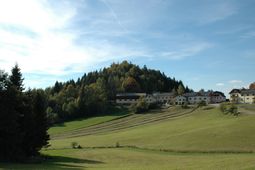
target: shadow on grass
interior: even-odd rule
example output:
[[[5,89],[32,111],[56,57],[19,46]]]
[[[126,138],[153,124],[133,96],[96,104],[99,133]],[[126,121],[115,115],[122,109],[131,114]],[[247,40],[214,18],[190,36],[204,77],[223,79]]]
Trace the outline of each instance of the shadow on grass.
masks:
[[[0,169],[3,170],[11,170],[9,169],[16,170],[35,170],[33,169],[40,170],[82,170],[86,169],[86,166],[90,164],[103,164],[104,162],[94,160],[84,159],[74,158],[62,156],[47,156],[45,161],[43,161],[39,163],[26,163],[22,164],[18,163],[0,163]]]

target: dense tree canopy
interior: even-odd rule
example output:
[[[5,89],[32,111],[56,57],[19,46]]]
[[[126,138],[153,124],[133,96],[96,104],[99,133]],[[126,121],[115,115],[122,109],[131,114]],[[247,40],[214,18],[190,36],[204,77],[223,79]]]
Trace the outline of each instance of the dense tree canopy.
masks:
[[[255,82],[253,83],[251,83],[249,87],[249,89],[255,89]]]
[[[50,87],[45,90],[49,102],[47,110],[48,117],[49,117],[51,123],[79,117],[86,117],[98,114],[106,113],[109,109],[110,104],[114,101],[117,93],[130,92],[143,92],[147,93],[160,92],[180,92],[180,86],[181,88],[181,93],[187,92],[191,91],[188,87],[184,88],[182,81],[178,81],[173,78],[168,77],[163,73],[157,70],[149,69],[145,66],[142,68],[126,61],[121,62],[123,63],[114,63],[109,67],[98,71],[90,72],[84,75],[76,81],[71,80],[64,83],[56,82],[54,86]]]
[[[48,125],[47,120],[46,109],[47,103],[46,96],[43,90],[31,90],[24,92],[22,75],[18,66],[19,65],[15,65],[10,76],[6,73],[0,70],[0,138],[0,161],[21,161],[29,157],[38,155],[40,149],[48,144],[49,136],[47,133]]]

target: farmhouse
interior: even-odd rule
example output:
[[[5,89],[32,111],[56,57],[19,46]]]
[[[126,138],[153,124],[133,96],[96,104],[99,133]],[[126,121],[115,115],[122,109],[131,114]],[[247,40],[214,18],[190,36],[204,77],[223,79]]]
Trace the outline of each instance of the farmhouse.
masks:
[[[250,104],[254,103],[255,99],[255,89],[246,89],[242,88],[244,89],[235,89],[231,90],[230,95],[230,101],[233,103],[237,103]]]
[[[210,93],[210,101],[211,99],[210,103],[219,103],[227,101],[226,100],[226,95],[225,97],[224,93],[217,91]]]
[[[176,96],[175,99],[175,104],[178,105],[182,105],[186,103],[187,103],[187,98],[185,96],[179,95],[180,96]]]
[[[155,97],[153,95],[144,93],[121,93],[116,95],[116,103],[119,104],[126,104],[128,105],[133,104],[138,102],[139,98],[143,97],[147,103],[155,103],[156,101]]]
[[[174,99],[175,95],[174,97],[174,93],[154,93],[152,94],[156,102],[161,103],[172,103]]]
[[[148,103],[174,104],[178,105],[182,105],[186,103],[189,104],[197,104],[203,101],[207,104],[212,103],[220,103],[226,101],[226,97],[225,96],[222,92],[216,91],[215,92],[211,91],[203,92],[205,91],[199,91],[201,92],[196,92],[186,93],[182,95],[175,96],[174,93],[155,93],[151,94],[141,93],[121,93],[116,95],[116,103],[119,104],[130,104],[137,103],[140,97],[144,97],[145,101]]]
[[[130,104],[137,103],[137,102],[140,97],[144,97],[145,101],[148,103],[169,103],[173,101],[174,99],[174,94],[172,93],[155,93],[151,94],[141,93],[121,93],[116,95],[116,103],[119,104]]]

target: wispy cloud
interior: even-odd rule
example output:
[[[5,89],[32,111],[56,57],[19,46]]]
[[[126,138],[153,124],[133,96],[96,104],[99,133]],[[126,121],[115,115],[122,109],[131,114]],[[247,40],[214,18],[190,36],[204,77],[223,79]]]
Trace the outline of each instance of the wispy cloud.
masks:
[[[255,31],[251,31],[246,33],[242,35],[241,34],[241,38],[255,38]]]
[[[205,9],[204,7],[203,15],[199,16],[198,19],[199,23],[202,24],[212,23],[218,21],[223,20],[237,13],[238,11],[237,7],[236,7],[232,1],[231,3],[228,1],[212,1],[212,3],[209,3]]]
[[[213,45],[209,43],[205,42],[201,42],[203,43],[195,43],[187,44],[186,47],[183,47],[178,50],[168,51],[162,52],[161,55],[163,57],[174,60],[178,60],[182,59],[186,57],[193,56],[207,49],[212,47]]]
[[[234,84],[238,84],[244,82],[241,80],[230,80],[229,83]]]
[[[80,38],[80,32],[74,32],[67,29],[72,23],[75,17],[77,17],[78,7],[73,5],[65,4],[61,5],[62,12],[52,7],[48,1],[31,0],[19,1],[10,0],[1,3],[0,8],[0,60],[1,58],[0,68],[7,70],[9,70],[17,61],[25,73],[42,73],[56,75],[71,74],[77,72],[83,72],[90,66],[101,62],[133,56],[143,56],[144,54],[142,50],[138,48],[126,47],[122,45],[115,44],[106,40],[91,40],[85,37],[81,45],[76,44],[76,40]],[[116,13],[114,15],[116,20],[117,18]],[[115,12],[111,10],[113,14]]]
[[[222,83],[217,83],[216,86],[224,86],[226,84]]]

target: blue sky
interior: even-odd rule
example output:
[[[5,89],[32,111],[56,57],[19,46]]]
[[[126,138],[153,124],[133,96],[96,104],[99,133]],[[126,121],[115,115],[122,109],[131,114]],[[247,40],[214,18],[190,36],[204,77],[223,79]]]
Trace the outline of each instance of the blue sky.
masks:
[[[7,71],[17,62],[21,67],[27,87],[46,87],[54,84],[55,80],[64,81],[77,78],[87,72],[108,66],[113,62],[130,61],[141,66],[145,65],[149,68],[159,69],[169,76],[182,80],[187,85],[195,90],[204,89],[220,90],[227,93],[233,88],[247,87],[250,83],[255,81],[254,77],[255,67],[255,0],[249,0],[128,0],[60,0],[56,1],[50,0],[9,0],[0,2],[0,69]]]

